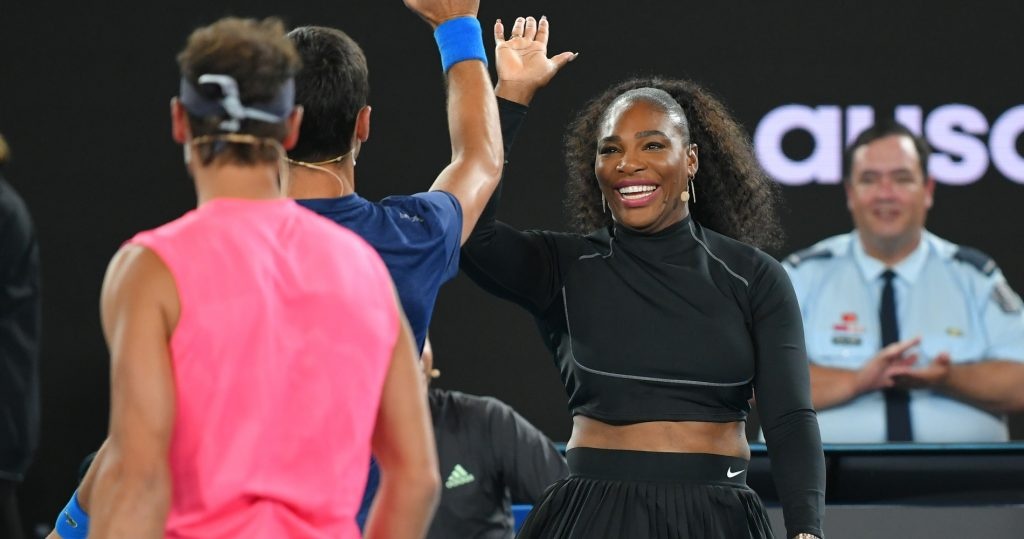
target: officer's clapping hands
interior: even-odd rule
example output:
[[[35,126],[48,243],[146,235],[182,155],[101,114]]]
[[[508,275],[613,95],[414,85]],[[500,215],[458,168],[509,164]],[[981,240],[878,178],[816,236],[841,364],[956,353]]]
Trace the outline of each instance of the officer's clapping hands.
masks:
[[[948,353],[942,353],[937,356],[926,366],[915,368],[909,366],[893,369],[891,374],[896,388],[911,389],[942,386],[950,375],[952,360]]]
[[[895,342],[883,348],[856,373],[855,393],[859,394],[896,386],[895,376],[908,376],[918,358],[917,353],[906,353],[920,343],[920,336],[911,339]]]

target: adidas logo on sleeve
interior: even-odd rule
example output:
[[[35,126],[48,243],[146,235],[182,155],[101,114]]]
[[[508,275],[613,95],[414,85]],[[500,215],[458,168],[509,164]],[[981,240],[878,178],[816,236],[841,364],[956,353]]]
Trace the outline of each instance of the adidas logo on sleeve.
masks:
[[[475,477],[459,464],[456,464],[445,483],[445,488],[450,489],[455,488],[475,481]]]

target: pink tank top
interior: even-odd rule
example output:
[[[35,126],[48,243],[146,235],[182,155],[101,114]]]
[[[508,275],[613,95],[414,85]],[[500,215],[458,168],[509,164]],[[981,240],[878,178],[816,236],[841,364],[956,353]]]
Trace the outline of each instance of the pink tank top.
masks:
[[[130,242],[154,250],[174,275],[181,307],[180,318],[170,342],[176,392],[176,417],[170,453],[173,495],[165,536],[176,538],[359,538],[355,519],[367,476],[371,441],[383,383],[400,327],[388,271],[374,250],[355,234],[287,200],[216,199],[162,227],[136,235]]]

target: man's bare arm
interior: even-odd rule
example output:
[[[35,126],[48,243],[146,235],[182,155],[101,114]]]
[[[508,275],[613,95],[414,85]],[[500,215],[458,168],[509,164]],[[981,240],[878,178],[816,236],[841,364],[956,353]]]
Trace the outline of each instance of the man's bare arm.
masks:
[[[456,197],[462,207],[463,223],[460,243],[464,243],[472,231],[499,181],[503,164],[503,148],[497,107],[486,63],[476,60],[468,60],[453,64],[447,72],[448,92],[447,100],[448,120],[452,155],[450,164],[441,171],[430,189],[445,191]],[[479,0],[405,0],[406,5],[436,29],[442,23],[458,17],[476,17],[479,6]]]
[[[169,342],[178,314],[177,291],[169,271],[153,252],[143,247],[130,245],[121,249],[110,263],[102,290],[101,311],[104,332],[111,355],[111,412],[108,437],[94,464],[87,496],[91,510],[91,535],[105,537],[162,538],[170,503],[171,483],[167,458],[174,419],[174,391]]]
[[[383,389],[373,440],[373,452],[381,467],[381,483],[371,509],[365,532],[367,539],[384,538],[399,539],[424,537],[439,500],[440,480],[434,439],[423,378],[419,368],[415,342],[403,315],[401,328]]]

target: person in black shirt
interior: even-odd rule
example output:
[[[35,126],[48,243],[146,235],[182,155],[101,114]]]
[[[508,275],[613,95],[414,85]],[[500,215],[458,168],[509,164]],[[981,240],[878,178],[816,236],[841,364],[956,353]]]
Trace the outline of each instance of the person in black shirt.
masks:
[[[561,373],[574,423],[567,454],[570,476],[551,487],[524,524],[519,537],[596,538],[772,538],[771,528],[760,500],[744,481],[750,453],[744,430],[750,397],[756,396],[789,537],[820,537],[824,502],[824,459],[814,410],[811,405],[801,315],[789,280],[780,263],[754,246],[775,246],[781,234],[775,211],[778,189],[758,166],[746,135],[715,98],[694,82],[646,78],[620,82],[589,103],[569,129],[566,141],[570,177],[568,205],[580,233],[522,232],[495,220],[498,191],[463,250],[462,267],[480,286],[527,309],[534,317]],[[517,22],[507,42],[500,21],[496,26],[499,82],[496,91],[508,159],[515,133],[535,92],[555,74],[554,66],[532,72],[503,69],[503,59],[531,49],[546,58],[547,22]]]
[[[436,388],[429,388],[428,396],[443,486],[441,500],[427,535],[428,539],[473,538],[482,539],[511,539],[514,535],[511,503],[537,503],[548,486],[567,475],[565,459],[546,436],[506,404],[494,398],[468,394]],[[433,367],[433,351],[428,338],[422,356],[422,364],[427,384],[439,373]]]
[[[0,371],[0,434],[0,537],[11,538],[23,537],[14,491],[22,480],[37,444],[39,427],[39,402],[37,364],[39,349],[41,318],[39,251],[35,233],[28,210],[19,196],[0,174]],[[8,145],[0,135],[0,173],[9,159]]]

